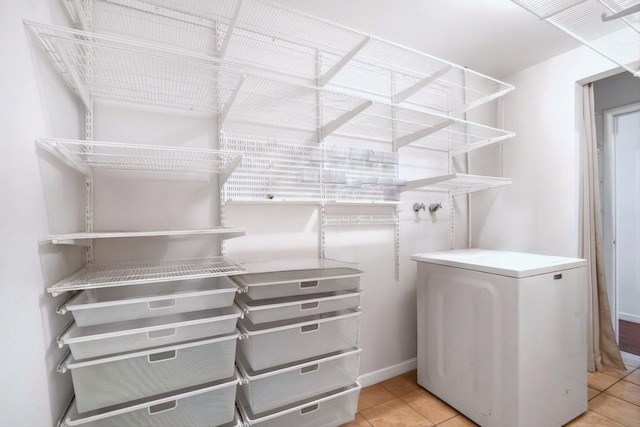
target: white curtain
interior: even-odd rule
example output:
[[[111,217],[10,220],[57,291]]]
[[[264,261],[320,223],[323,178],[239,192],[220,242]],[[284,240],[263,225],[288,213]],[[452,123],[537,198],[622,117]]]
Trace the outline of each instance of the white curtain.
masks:
[[[593,87],[591,83],[583,87],[583,106],[581,139],[582,169],[581,185],[582,207],[582,238],[581,257],[588,261],[587,283],[588,287],[588,371],[603,371],[602,364],[619,369],[625,369],[612,325],[605,278],[602,239],[602,224],[600,210],[600,201],[597,159],[597,147]]]

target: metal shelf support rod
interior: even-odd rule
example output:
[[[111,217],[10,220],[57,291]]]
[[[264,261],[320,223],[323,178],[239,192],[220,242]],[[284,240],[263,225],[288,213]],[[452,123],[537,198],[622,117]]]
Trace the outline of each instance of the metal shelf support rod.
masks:
[[[609,22],[609,21],[624,17],[634,13],[640,12],[640,2],[639,4],[632,6],[629,7],[611,15],[602,14],[602,21],[605,22]]]
[[[365,110],[373,104],[373,101],[367,101],[352,110],[346,113],[340,117],[325,125],[321,129],[321,134],[323,138],[338,129],[353,118]]]
[[[450,64],[440,70],[425,78],[421,80],[417,83],[401,92],[395,95],[393,99],[393,103],[399,103],[405,100],[433,82],[448,72],[453,68]]]
[[[499,98],[513,90],[512,88],[508,88],[503,90],[487,96],[478,99],[472,102],[466,104],[457,109],[450,111],[450,115],[457,116],[467,112],[473,109],[478,106],[482,105],[491,101],[497,98]]]
[[[404,136],[396,140],[396,145],[398,149],[413,142],[429,135],[449,126],[457,121],[454,119],[450,119],[434,126],[414,133],[414,134]]]
[[[244,81],[246,76],[242,75],[238,80],[227,100],[220,114],[220,124],[224,123],[228,114],[231,109]]]
[[[221,46],[219,50],[219,57],[224,58],[227,49],[231,38],[235,28],[237,19],[242,5],[242,0],[237,0],[237,2],[230,22],[227,27],[226,36],[222,42]]]
[[[346,55],[337,62],[331,69],[321,76],[318,82],[320,87],[324,87],[350,60],[371,41],[371,36],[367,36]]]

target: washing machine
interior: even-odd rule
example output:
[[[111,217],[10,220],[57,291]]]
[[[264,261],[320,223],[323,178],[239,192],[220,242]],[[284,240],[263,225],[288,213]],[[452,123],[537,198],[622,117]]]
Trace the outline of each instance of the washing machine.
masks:
[[[481,426],[532,427],[561,426],[587,410],[587,405],[586,260],[513,252],[475,249],[415,254],[411,257],[418,265],[417,302],[418,383],[423,387]]]

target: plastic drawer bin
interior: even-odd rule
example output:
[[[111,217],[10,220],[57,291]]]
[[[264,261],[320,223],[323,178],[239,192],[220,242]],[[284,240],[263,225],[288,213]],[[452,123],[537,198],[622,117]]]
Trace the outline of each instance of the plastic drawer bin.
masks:
[[[240,395],[238,400],[239,408],[246,425],[250,426],[269,427],[299,426],[334,427],[350,421],[354,419],[358,404],[358,400],[361,387],[356,383],[350,386],[287,406],[268,412],[256,414],[251,411]]]
[[[360,304],[360,298],[361,290],[339,292],[280,298],[258,300],[256,301],[250,299],[247,295],[242,294],[236,295],[236,302],[240,308],[244,311],[245,317],[255,324],[298,318],[306,316],[358,308]]]
[[[257,300],[275,298],[359,289],[360,282],[359,278],[364,272],[354,268],[349,264],[337,261],[320,259],[310,259],[243,264],[249,273],[233,276],[232,279],[250,299]]]
[[[253,413],[260,413],[287,405],[353,384],[357,379],[360,349],[354,348],[348,351],[333,353],[309,360],[292,363],[288,365],[267,370],[255,371],[245,367],[245,363],[239,358],[236,363],[243,378],[239,390]]]
[[[245,319],[240,320],[238,324],[241,334],[237,350],[248,364],[250,369],[257,371],[320,355],[349,349],[358,346],[359,338],[359,330],[360,310],[350,310],[345,312],[328,313],[323,315],[311,316],[293,321],[272,322],[256,325]]]
[[[201,311],[154,318],[85,327],[79,327],[73,324],[57,338],[59,346],[68,345],[75,360],[98,357],[147,348],[163,346],[220,335],[232,333],[235,329],[237,320],[242,312],[235,306],[225,308]]]
[[[168,427],[185,426],[194,427],[231,426],[237,425],[234,419],[234,406],[238,377],[234,376],[221,381],[157,396],[144,400],[115,406],[82,414],[78,414],[75,398],[58,424],[58,427],[71,427],[75,426],[92,427]]]
[[[60,307],[59,311],[62,315],[67,311],[72,312],[76,324],[81,327],[107,323],[140,319],[231,306],[237,291],[237,286],[226,277],[214,277],[216,278],[157,283],[123,287],[98,288],[82,291]]]
[[[237,332],[221,337],[191,342],[148,350],[121,354],[110,357],[78,361],[69,355],[59,368],[60,372],[71,371],[76,399],[77,410],[81,413],[189,387],[230,377],[234,372]]]

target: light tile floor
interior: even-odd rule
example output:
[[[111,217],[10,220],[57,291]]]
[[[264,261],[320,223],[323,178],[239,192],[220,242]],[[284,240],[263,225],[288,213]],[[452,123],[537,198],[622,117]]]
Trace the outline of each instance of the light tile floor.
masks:
[[[459,427],[476,426],[476,424],[442,401],[418,385],[416,371],[413,371],[362,389],[355,420],[340,427],[419,427],[428,426]],[[640,427],[640,356],[627,353],[622,353],[628,370],[621,371],[606,367],[604,372],[588,374],[588,411],[568,424],[567,427]]]

